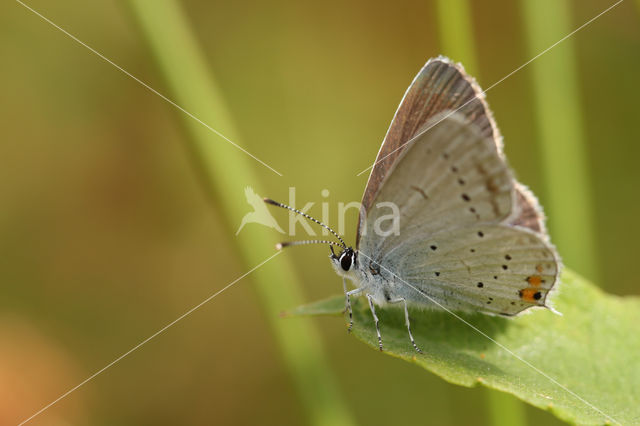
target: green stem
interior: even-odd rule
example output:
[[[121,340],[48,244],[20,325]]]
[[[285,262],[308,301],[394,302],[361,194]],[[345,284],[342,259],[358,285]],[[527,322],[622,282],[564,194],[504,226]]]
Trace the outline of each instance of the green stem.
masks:
[[[589,176],[587,170],[587,155],[585,151],[582,117],[579,93],[574,37],[570,37],[530,64],[533,81],[535,108],[543,161],[540,170],[544,172],[546,200],[545,204],[548,213],[551,235],[566,263],[592,280],[597,281],[597,269],[594,244],[592,206],[589,190]],[[522,0],[525,31],[529,57],[535,56],[571,32],[575,26],[571,22],[570,2],[554,0]]]
[[[525,405],[513,396],[509,394],[497,391],[488,390],[488,408],[490,415],[490,424],[493,426],[510,426],[527,425]]]
[[[478,69],[473,38],[473,21],[470,1],[465,0],[437,0],[437,9],[439,36],[442,53],[455,61],[461,61],[468,73],[478,78]],[[486,394],[489,419],[488,423],[494,426],[510,425],[515,426],[526,426],[526,414],[524,404],[511,396],[492,390],[487,390]]]
[[[285,256],[279,256],[250,275],[282,356],[284,365],[288,368],[311,425],[349,425],[353,422],[328,364],[318,331],[309,320],[286,321],[278,317],[284,307],[298,306],[302,300],[293,268]],[[130,0],[128,4],[155,58],[176,103],[235,142],[238,138],[229,113],[195,40],[184,12],[177,1]],[[260,194],[259,182],[253,169],[263,166],[186,114],[179,113],[189,134],[188,142],[206,190],[222,213],[230,229],[235,228],[248,210],[244,195],[244,187],[249,184]],[[274,254],[274,241],[265,233],[257,233],[250,238],[242,234],[234,240],[246,269],[259,264]],[[265,173],[273,173],[265,168]]]
[[[469,0],[438,0],[436,4],[438,23],[440,49],[442,54],[457,62],[461,62],[464,66],[466,71],[471,75],[477,76],[478,70],[473,39],[473,26],[471,6]]]

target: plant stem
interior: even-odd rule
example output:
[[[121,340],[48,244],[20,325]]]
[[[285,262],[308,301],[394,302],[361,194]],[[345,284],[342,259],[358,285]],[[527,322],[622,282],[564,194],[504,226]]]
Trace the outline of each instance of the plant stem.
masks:
[[[478,69],[473,38],[473,21],[470,1],[465,0],[437,0],[439,38],[442,52],[453,60],[462,62],[468,73],[478,78]],[[488,423],[494,426],[508,425],[513,426],[526,426],[526,415],[523,403],[508,395],[492,390],[485,390],[489,418]]]
[[[570,37],[530,64],[533,81],[534,99],[543,162],[540,170],[544,172],[548,216],[551,235],[566,263],[593,281],[597,281],[597,269],[594,245],[592,206],[589,190],[589,179],[579,95],[578,78],[574,38]],[[570,2],[554,0],[522,0],[525,33],[528,47],[528,56],[535,56],[571,32],[574,28],[571,22]]]
[[[457,62],[461,62],[469,74],[477,77],[478,70],[473,39],[473,26],[471,6],[469,0],[438,0],[436,4],[438,24],[440,49],[442,54]]]
[[[490,415],[490,424],[493,426],[502,426],[527,425],[525,405],[512,395],[498,391],[488,390],[488,408]]]
[[[328,364],[318,331],[310,320],[285,321],[278,317],[283,307],[297,307],[302,300],[293,268],[285,256],[279,256],[251,276],[285,365],[289,370],[310,423],[316,425],[349,425],[353,423]],[[151,50],[177,104],[237,143],[238,138],[228,111],[189,26],[188,20],[177,1],[130,0],[128,4]],[[180,113],[189,134],[188,142],[206,191],[212,198],[226,220],[229,229],[235,228],[247,210],[243,188],[249,184],[260,194],[259,182],[253,169],[263,166],[228,142],[222,139],[193,118]],[[257,233],[250,238],[241,234],[235,241],[242,260],[247,269],[260,263],[275,253],[273,241],[264,234]]]

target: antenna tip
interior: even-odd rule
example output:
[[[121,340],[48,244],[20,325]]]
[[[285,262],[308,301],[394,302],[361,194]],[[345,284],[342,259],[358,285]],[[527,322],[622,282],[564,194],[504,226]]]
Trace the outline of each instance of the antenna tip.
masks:
[[[282,250],[282,249],[291,245],[295,245],[294,242],[281,242],[277,244],[275,246],[277,250]]]
[[[263,201],[268,204],[279,206],[281,204],[271,199],[267,198],[263,198]]]

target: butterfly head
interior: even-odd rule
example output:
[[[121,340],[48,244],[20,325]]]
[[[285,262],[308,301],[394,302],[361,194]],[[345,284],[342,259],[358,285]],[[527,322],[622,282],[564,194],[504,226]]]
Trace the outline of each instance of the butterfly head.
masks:
[[[342,276],[348,276],[355,270],[357,262],[357,251],[350,247],[346,247],[338,254],[335,253],[332,246],[330,246],[331,250],[330,258],[333,266],[337,273]]]
[[[357,263],[357,252],[351,247],[347,246],[341,236],[332,229],[323,223],[305,213],[294,208],[270,199],[265,198],[264,201],[268,204],[286,209],[300,215],[325,228],[339,240],[339,243],[334,241],[324,240],[308,240],[284,242],[279,243],[275,246],[279,250],[289,246],[313,244],[328,244],[330,249],[330,257],[333,265],[336,271],[339,275],[346,276],[353,272]],[[339,247],[340,253],[336,254],[334,247]]]

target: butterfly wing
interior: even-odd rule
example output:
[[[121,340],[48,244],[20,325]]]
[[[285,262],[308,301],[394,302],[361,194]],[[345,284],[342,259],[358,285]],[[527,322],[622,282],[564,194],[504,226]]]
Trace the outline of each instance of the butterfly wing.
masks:
[[[466,74],[462,66],[442,56],[428,61],[415,78],[402,99],[383,142],[373,167],[363,196],[360,214],[360,224],[362,224],[380,188],[384,178],[406,148],[406,143],[426,129],[432,117],[446,110],[455,111],[463,116],[467,122],[475,125],[482,136],[493,139],[499,153],[502,149],[502,139],[492,114],[484,98],[484,94],[473,78]],[[537,199],[524,187],[516,183],[517,200],[515,206],[517,212],[512,219],[514,224],[527,227],[537,232],[545,233],[543,218]],[[359,227],[356,243],[359,247],[361,231]]]
[[[547,296],[557,279],[559,263],[554,250],[538,235],[528,229],[502,225],[479,225],[443,231],[424,239],[415,238],[400,246],[389,259],[382,260],[383,264],[393,265],[388,269],[398,271],[398,277],[422,293],[412,292],[409,300],[423,305],[427,301],[425,295],[451,309],[462,311],[474,311],[511,316],[533,306],[545,306]],[[435,252],[429,248],[434,245],[438,247]]]
[[[517,202],[521,192],[517,192],[511,172],[492,139],[484,137],[477,127],[469,124],[463,115],[446,111],[432,118],[432,126],[409,143],[385,177],[364,221],[360,249],[362,259],[379,264],[443,305],[459,310],[478,311],[507,315],[514,315],[530,306],[544,306],[548,292],[556,282],[559,266],[555,250],[546,241],[545,236],[511,223],[514,215],[519,214]],[[397,206],[400,224],[393,234],[383,225],[388,213],[382,206]],[[415,293],[415,302],[428,303],[426,298]]]
[[[516,181],[514,183],[516,195],[515,206],[515,212],[509,222],[510,225],[518,226],[527,228],[543,236],[548,239],[545,223],[545,216],[539,203],[535,195],[524,185]]]
[[[413,235],[427,236],[446,229],[481,223],[497,223],[508,218],[513,211],[514,188],[512,175],[491,139],[483,137],[474,126],[466,124],[465,117],[458,113],[445,112],[433,118],[434,125],[411,142],[389,171],[364,221],[360,250],[370,256],[381,256]],[[384,223],[389,212],[384,203],[398,208],[400,225],[397,235],[380,236],[388,232],[392,223]]]

